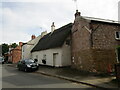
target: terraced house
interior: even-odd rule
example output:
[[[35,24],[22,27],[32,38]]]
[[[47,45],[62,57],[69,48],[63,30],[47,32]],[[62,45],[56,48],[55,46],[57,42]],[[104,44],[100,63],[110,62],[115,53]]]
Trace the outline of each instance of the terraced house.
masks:
[[[32,59],[37,59],[39,63],[39,64],[44,65],[53,66],[57,67],[70,66],[77,69],[90,72],[107,73],[105,72],[109,73],[114,71],[114,64],[120,62],[118,59],[118,54],[116,49],[120,44],[120,23],[116,21],[103,19],[98,18],[88,17],[81,16],[81,13],[76,10],[74,24],[70,23],[60,28],[56,29],[54,23],[52,24],[51,28],[51,32],[38,39],[36,44],[30,49],[29,50],[29,54]]]
[[[57,67],[70,66],[71,64],[71,49],[70,45],[71,39],[70,35],[71,33],[72,23],[66,25],[58,29],[55,29],[55,27],[54,22],[51,27],[51,32],[47,34],[42,38],[39,41],[37,45],[33,48],[31,52],[32,54],[32,58],[34,59],[38,59],[39,64],[44,65],[53,66]]]
[[[120,45],[120,23],[115,21],[102,19],[97,18],[85,17],[81,16],[81,13],[76,10],[74,24],[73,22],[72,33],[72,67],[82,70],[86,71],[95,72],[110,72],[114,71],[114,64],[118,62],[117,57],[116,47],[119,45]]]
[[[37,36],[33,35],[31,36],[31,40],[27,41],[29,42],[23,43],[22,48],[22,59],[31,59],[32,58],[31,53],[31,51],[35,46],[38,42],[40,38],[41,38],[48,33],[46,32],[48,31],[45,31],[41,33],[42,34],[36,37]]]

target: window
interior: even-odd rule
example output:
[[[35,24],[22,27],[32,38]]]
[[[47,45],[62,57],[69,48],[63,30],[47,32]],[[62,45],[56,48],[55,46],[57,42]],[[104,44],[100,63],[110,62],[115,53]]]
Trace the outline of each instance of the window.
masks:
[[[46,64],[46,55],[44,54],[43,56],[42,63],[45,64]]]
[[[115,38],[118,40],[120,40],[120,31],[119,31],[115,33]]]
[[[46,55],[44,53],[43,58],[44,59],[46,60]]]
[[[118,47],[117,48],[117,62],[120,62],[120,46]]]
[[[38,55],[36,55],[36,59],[38,59]]]
[[[69,39],[67,40],[66,41],[66,45],[70,45],[71,43]]]

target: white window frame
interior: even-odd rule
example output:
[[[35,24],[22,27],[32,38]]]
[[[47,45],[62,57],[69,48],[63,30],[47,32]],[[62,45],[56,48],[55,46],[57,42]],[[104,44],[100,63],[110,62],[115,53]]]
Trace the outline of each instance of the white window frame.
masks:
[[[116,40],[120,40],[120,31],[116,31],[115,34],[115,38]],[[117,34],[118,32],[118,36],[117,38]]]

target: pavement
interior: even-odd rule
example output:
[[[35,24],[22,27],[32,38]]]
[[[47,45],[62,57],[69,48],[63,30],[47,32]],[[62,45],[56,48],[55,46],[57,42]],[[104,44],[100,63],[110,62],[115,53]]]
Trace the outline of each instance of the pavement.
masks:
[[[112,75],[104,74],[100,74],[85,72],[74,69],[73,69],[70,67],[61,67],[57,68],[59,67],[44,66],[40,65],[39,70],[34,73],[36,73],[45,75],[59,78],[74,82],[79,83],[80,83],[92,86],[97,88],[106,89],[116,89],[120,90],[120,87],[118,85],[118,81],[117,83],[115,75],[111,74]],[[17,65],[13,64],[8,64],[8,66],[14,66],[14,67]]]

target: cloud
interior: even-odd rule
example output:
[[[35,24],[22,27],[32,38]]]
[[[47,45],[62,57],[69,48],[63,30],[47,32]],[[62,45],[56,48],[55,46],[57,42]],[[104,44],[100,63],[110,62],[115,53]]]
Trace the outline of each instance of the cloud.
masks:
[[[2,12],[3,18],[3,29],[5,33],[9,32],[11,33],[11,35],[16,35],[10,32],[15,32],[17,33],[18,31],[19,33],[22,32],[29,34],[35,34],[40,35],[38,34],[42,33],[40,32],[45,30],[50,31],[51,24],[53,21],[60,24],[56,25],[58,27],[63,26],[61,25],[67,24],[66,22],[69,18],[68,24],[70,21],[71,23],[71,18],[63,11],[64,7],[60,7],[59,3],[58,6],[59,4],[58,10],[59,8],[59,12],[57,9],[55,9],[54,3],[53,5],[49,5],[49,2],[48,4],[44,3],[40,4],[42,3],[24,3],[26,5],[23,5],[23,3],[20,3],[14,8],[12,6],[12,9],[10,3],[6,3],[9,4],[9,7],[5,6],[3,9],[3,14]],[[9,35],[9,39],[10,39],[10,35],[5,34],[4,34],[3,38],[8,38]],[[11,42],[13,37],[11,36],[11,40],[10,40],[6,39],[6,42]],[[15,2],[14,5],[16,4]],[[50,7],[52,8],[47,8]],[[21,40],[23,39],[22,37]],[[49,11],[51,12],[48,12]]]
[[[74,21],[75,5],[73,1],[74,0],[2,0],[2,8],[0,8],[0,17],[2,17],[2,20],[0,20],[0,24],[2,24],[0,27],[2,27],[4,31],[0,30],[0,34],[1,33],[3,32],[2,38],[3,36],[3,42],[9,43],[22,41],[26,42],[29,40],[30,40],[31,35],[34,34],[38,36],[41,32],[47,30],[49,33],[50,31],[50,30],[52,22],[55,22],[56,29],[66,24]],[[77,2],[79,11],[80,11],[83,16],[95,17],[98,18],[109,19],[118,20],[118,2],[119,0],[78,0]]]

